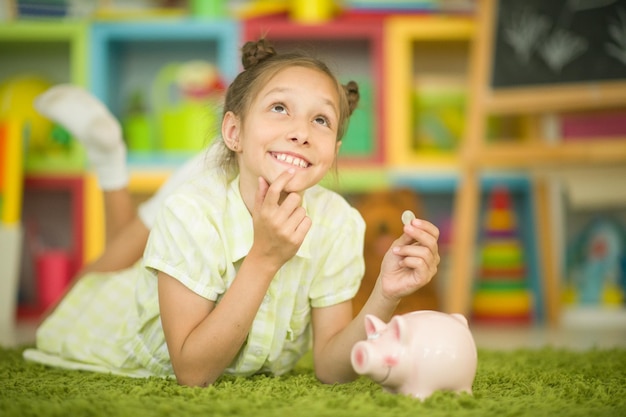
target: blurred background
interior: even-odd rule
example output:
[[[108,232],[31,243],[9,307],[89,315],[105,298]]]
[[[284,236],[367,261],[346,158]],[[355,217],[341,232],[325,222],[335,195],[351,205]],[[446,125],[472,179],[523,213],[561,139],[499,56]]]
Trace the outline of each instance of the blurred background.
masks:
[[[280,1],[166,0],[0,0],[0,325],[9,341],[16,325],[29,329],[19,340],[31,340],[33,327],[46,307],[55,302],[76,270],[99,255],[105,243],[101,195],[79,144],[63,129],[34,111],[32,100],[55,83],[82,85],[103,101],[123,125],[131,174],[130,188],[138,203],[150,196],[176,167],[208,145],[218,134],[223,90],[241,69],[239,49],[245,41],[265,36],[280,50],[304,49],[326,60],[343,81],[358,81],[362,100],[352,119],[339,156],[339,176],[326,179],[325,185],[341,193],[361,211],[368,225],[365,248],[367,268],[362,290],[354,301],[357,309],[371,288],[384,247],[399,233],[401,213],[408,208],[440,227],[442,262],[436,278],[427,288],[402,303],[399,312],[424,308],[464,313],[492,346],[538,345],[563,342],[584,345],[626,342],[626,0],[482,0],[380,1],[284,0]],[[588,336],[602,329],[605,339]]]

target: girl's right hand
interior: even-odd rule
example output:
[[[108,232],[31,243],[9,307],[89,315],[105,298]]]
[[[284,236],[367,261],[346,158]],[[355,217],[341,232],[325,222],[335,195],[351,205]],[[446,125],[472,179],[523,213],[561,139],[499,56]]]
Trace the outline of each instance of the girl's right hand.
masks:
[[[311,226],[312,222],[302,205],[302,197],[296,193],[289,193],[283,198],[285,187],[296,171],[290,169],[283,172],[270,186],[262,176],[257,180],[259,184],[255,198],[255,203],[252,215],[254,231],[254,241],[251,251],[270,262],[275,262],[275,266],[279,268],[296,254]]]

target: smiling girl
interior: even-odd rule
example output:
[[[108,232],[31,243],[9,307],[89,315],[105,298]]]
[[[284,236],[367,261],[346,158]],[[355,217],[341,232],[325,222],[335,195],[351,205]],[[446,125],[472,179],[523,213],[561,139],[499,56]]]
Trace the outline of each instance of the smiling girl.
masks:
[[[165,199],[150,234],[142,260],[133,267],[116,273],[86,273],[37,331],[37,349],[25,352],[27,358],[54,365],[118,373],[133,376],[174,375],[181,384],[193,386],[209,385],[222,375],[282,374],[291,370],[302,355],[312,348],[316,376],[324,383],[346,382],[356,378],[350,362],[350,351],[356,342],[366,338],[363,316],[371,313],[386,321],[391,318],[400,299],[427,284],[435,274],[439,261],[437,228],[426,220],[414,219],[386,252],[374,290],[362,310],[353,318],[352,303],[364,272],[363,243],[365,225],[361,216],[341,196],[317,184],[334,167],[348,119],[359,98],[355,82],[343,87],[323,62],[301,54],[277,54],[268,41],[248,42],[243,48],[242,60],[244,69],[227,89],[220,139],[210,153],[218,156],[219,164],[209,164]]]

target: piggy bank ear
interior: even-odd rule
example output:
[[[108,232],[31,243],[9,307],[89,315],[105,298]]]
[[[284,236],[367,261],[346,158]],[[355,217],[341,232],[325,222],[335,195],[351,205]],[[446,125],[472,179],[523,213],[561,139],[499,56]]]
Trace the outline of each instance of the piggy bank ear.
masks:
[[[408,341],[409,337],[409,332],[407,328],[406,320],[400,315],[398,315],[393,317],[389,324],[389,329],[394,339],[398,340],[400,343],[404,343]]]
[[[468,322],[465,316],[461,314],[457,313],[452,313],[454,314],[451,314],[454,318],[463,324],[464,326],[469,327]]]
[[[380,332],[386,328],[386,324],[381,320],[375,316],[367,314],[365,318],[365,326],[366,334],[369,336],[376,333]]]

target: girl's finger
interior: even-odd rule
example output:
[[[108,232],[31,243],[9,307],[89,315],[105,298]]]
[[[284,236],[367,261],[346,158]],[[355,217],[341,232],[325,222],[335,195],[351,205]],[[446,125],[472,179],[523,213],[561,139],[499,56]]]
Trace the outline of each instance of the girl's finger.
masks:
[[[423,230],[427,233],[435,237],[435,239],[438,239],[440,235],[440,232],[437,226],[430,222],[422,219],[414,219],[410,221],[410,226]]]
[[[266,194],[265,198],[264,203],[267,204],[277,205],[280,199],[281,194],[289,180],[294,176],[295,170],[291,168],[287,170],[282,172],[273,182],[269,187]]]
[[[255,200],[256,208],[257,212],[259,210],[263,203],[266,197],[267,192],[269,188],[269,184],[267,182],[263,177],[259,177],[258,180],[258,187]]]

